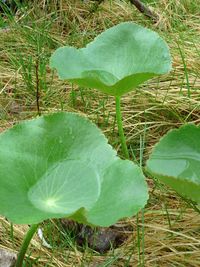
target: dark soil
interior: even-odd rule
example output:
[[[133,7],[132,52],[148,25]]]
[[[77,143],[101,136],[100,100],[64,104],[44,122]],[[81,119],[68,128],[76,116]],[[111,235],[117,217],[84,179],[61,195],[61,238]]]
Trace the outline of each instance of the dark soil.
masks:
[[[120,246],[128,237],[128,236],[129,235],[125,234],[125,230],[124,227],[119,227],[113,226],[105,228],[103,227],[98,227],[92,228],[92,227],[81,224],[79,224],[71,220],[63,219],[61,219],[61,223],[63,227],[63,229],[69,232],[74,234],[76,241],[79,246],[84,247],[86,245],[90,248],[102,254],[106,252],[112,248],[116,248]]]

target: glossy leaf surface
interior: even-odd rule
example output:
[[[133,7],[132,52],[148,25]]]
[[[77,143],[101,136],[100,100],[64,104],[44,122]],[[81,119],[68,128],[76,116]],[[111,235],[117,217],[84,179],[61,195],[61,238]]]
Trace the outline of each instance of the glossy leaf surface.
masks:
[[[81,86],[98,89],[110,95],[116,96],[120,96],[130,91],[142,83],[158,75],[164,74],[170,71],[171,67],[171,62],[170,55],[167,44],[164,41],[157,33],[131,22],[126,22],[117,25],[107,30],[98,36],[84,48],[78,49],[69,46],[58,48],[51,57],[50,64],[51,68],[55,68],[58,72],[60,78],[68,80]]]
[[[181,195],[199,203],[200,203],[200,167],[199,169],[200,161],[200,128],[192,124],[188,124],[178,129],[172,130],[167,133],[154,148],[147,163],[147,171],[155,177],[156,177],[178,192]]]
[[[56,218],[69,217],[81,222],[98,225],[108,226],[120,218],[133,215],[139,211],[145,204],[148,198],[147,187],[142,173],[139,168],[131,162],[122,160],[117,157],[116,153],[108,143],[106,138],[96,126],[87,119],[76,114],[70,113],[54,113],[56,114],[41,117],[30,121],[23,122],[0,134],[0,214],[5,216],[15,223],[34,224],[49,218]],[[112,206],[116,208],[118,214],[113,214]]]

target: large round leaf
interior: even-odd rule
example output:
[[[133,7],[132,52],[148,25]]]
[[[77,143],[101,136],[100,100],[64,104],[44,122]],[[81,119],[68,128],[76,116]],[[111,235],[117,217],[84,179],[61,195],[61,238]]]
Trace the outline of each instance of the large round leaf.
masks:
[[[140,169],[131,162],[128,162],[129,166],[126,171],[127,161],[120,160],[116,155],[116,153],[108,143],[106,138],[96,126],[87,119],[76,114],[70,113],[54,113],[56,114],[41,117],[30,121],[23,122],[6,131],[0,135],[0,213],[8,218],[15,223],[23,223],[28,224],[37,223],[49,218],[71,217],[78,221],[105,226],[120,218],[132,215],[144,206],[148,197],[146,184]],[[98,216],[98,212],[99,202],[102,206],[103,200],[113,203],[119,211],[118,215],[113,215],[111,208],[110,215],[108,211],[112,206],[105,207],[105,215]],[[143,193],[140,195],[136,194],[136,190]],[[122,203],[128,207],[123,210]],[[101,220],[106,216],[105,223]],[[106,190],[110,188],[110,194]],[[115,196],[113,199],[113,192]]]
[[[200,138],[200,128],[192,124],[188,124],[178,129],[172,130],[163,137],[153,150],[147,163],[147,171],[155,177],[159,178],[163,182],[170,186],[180,194],[198,203],[200,203]]]
[[[73,47],[63,47],[56,50],[50,60],[50,66],[58,71],[59,77],[73,82],[82,86],[98,89],[108,94],[116,96],[120,96],[136,87],[147,80],[153,78],[154,76],[164,74],[170,71],[171,67],[171,62],[170,55],[167,44],[164,41],[157,33],[131,22],[124,22],[107,30],[95,38],[93,42],[89,43],[85,48],[77,49]]]

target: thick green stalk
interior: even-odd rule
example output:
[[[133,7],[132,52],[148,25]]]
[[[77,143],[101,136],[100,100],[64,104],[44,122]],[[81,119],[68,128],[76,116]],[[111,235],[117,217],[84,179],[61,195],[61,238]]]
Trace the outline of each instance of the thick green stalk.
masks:
[[[124,133],[122,120],[121,107],[120,100],[122,99],[118,96],[116,96],[116,116],[118,128],[118,132],[120,137],[121,144],[123,153],[126,159],[129,159],[129,154],[126,142],[126,139]]]
[[[38,226],[38,224],[35,224],[31,226],[26,234],[26,235],[21,246],[17,259],[16,265],[14,266],[18,267],[22,267],[23,265],[23,261],[28,247],[33,236],[37,230]]]

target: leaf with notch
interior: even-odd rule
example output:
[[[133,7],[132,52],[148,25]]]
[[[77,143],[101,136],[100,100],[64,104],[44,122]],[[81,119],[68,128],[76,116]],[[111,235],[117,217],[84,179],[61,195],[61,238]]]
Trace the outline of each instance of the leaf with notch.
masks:
[[[158,75],[164,74],[169,72],[171,68],[171,60],[169,50],[167,45],[165,42],[157,33],[131,22],[126,22],[117,25],[103,32],[84,48],[78,49],[68,46],[59,48],[55,51],[50,60],[50,67],[56,69],[60,78],[70,81],[81,86],[98,89],[103,92],[115,96],[120,96],[132,90],[142,83]]]
[[[23,122],[0,134],[0,214],[7,217],[11,222],[22,224],[33,224],[38,223],[46,219],[55,218],[69,217],[83,223],[107,226],[119,219],[124,217],[133,215],[145,205],[148,198],[147,187],[144,177],[140,169],[132,162],[119,159],[103,134],[96,126],[87,119],[76,114],[63,112],[45,116],[29,121]],[[118,211],[113,213],[112,206]],[[105,212],[100,212],[100,208],[105,210]]]

